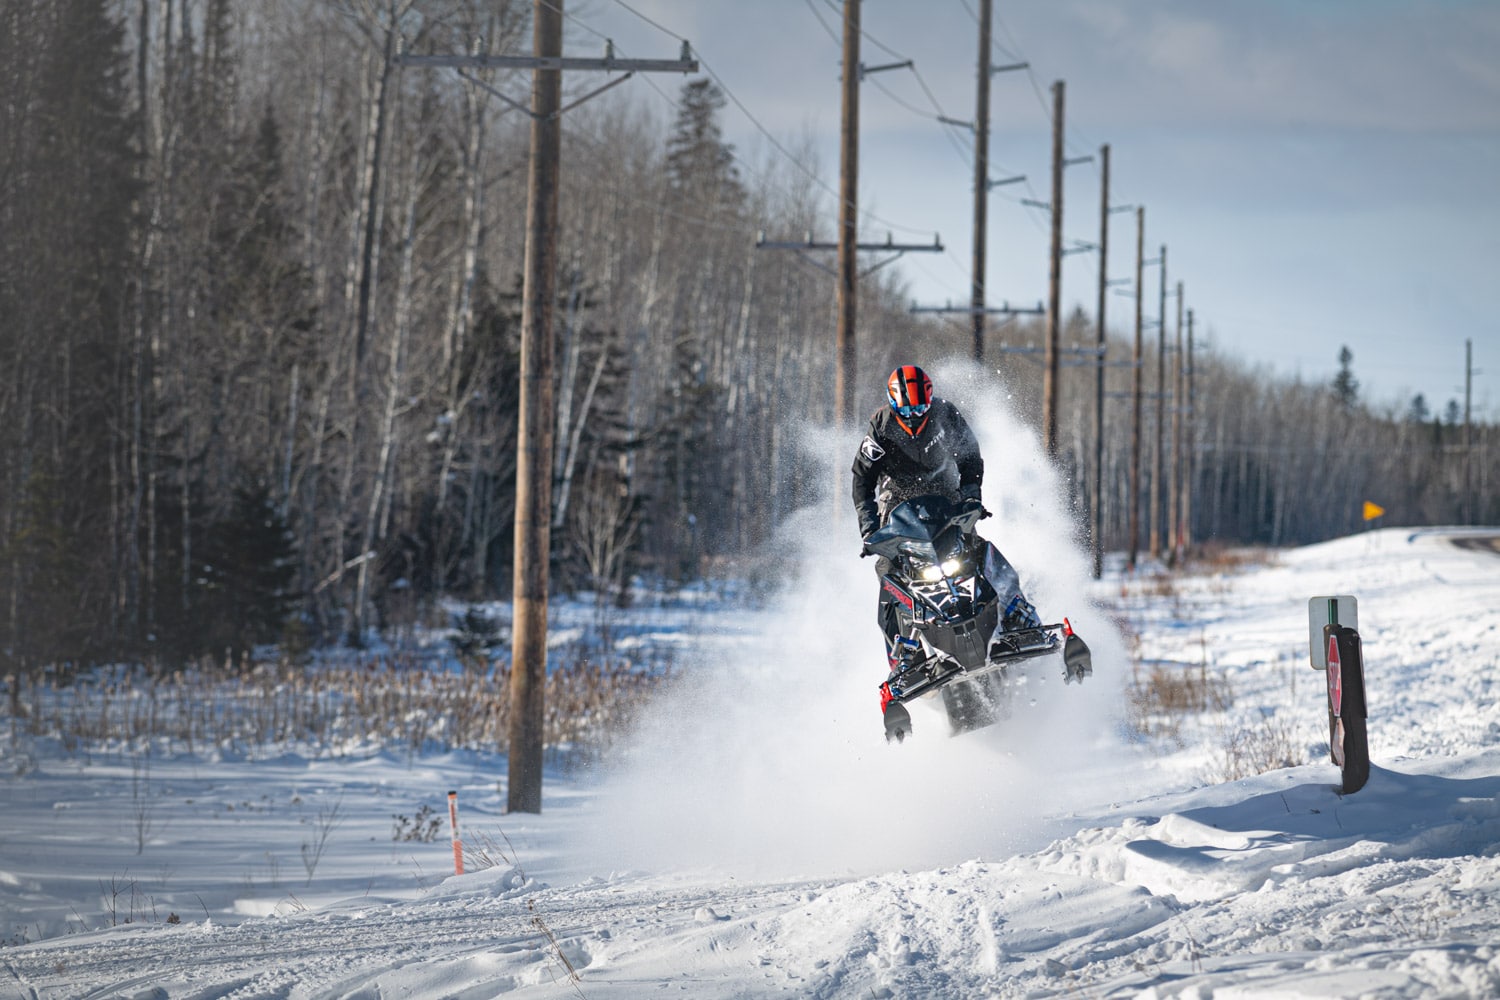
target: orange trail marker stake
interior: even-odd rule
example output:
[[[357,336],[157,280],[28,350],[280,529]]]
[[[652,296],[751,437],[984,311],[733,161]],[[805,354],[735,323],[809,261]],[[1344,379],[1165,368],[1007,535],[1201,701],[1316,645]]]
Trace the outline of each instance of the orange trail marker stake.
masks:
[[[464,875],[462,846],[459,831],[457,812],[457,790],[449,790],[448,795],[449,810],[455,875]]]

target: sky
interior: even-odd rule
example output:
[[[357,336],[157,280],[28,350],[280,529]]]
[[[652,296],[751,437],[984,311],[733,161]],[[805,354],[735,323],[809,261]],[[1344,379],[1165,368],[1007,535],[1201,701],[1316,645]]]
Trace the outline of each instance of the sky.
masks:
[[[1065,80],[1066,156],[1095,159],[1066,169],[1064,242],[1098,243],[1101,144],[1111,145],[1111,207],[1144,206],[1147,260],[1167,245],[1167,335],[1176,338],[1176,282],[1195,317],[1195,342],[1270,373],[1316,383],[1332,380],[1345,345],[1367,402],[1403,410],[1416,392],[1435,410],[1464,399],[1465,344],[1472,340],[1475,419],[1500,420],[1500,322],[1489,300],[1500,262],[1500,4],[1462,0],[1225,0],[1210,4],[1179,0],[995,0],[992,62],[1028,62],[1028,70],[996,74],[991,91],[991,178],[1027,177],[990,194],[987,283],[991,304],[1034,305],[1046,298],[1049,218],[1022,200],[1051,201],[1051,85]],[[966,304],[972,239],[972,132],[936,119],[972,120],[975,104],[979,0],[863,0],[862,61],[868,68],[912,59],[914,68],[869,73],[860,94],[860,240],[926,243],[940,237],[944,252],[911,253],[895,263],[918,305]],[[841,3],[825,0],[569,0],[567,53],[584,56],[611,39],[622,58],[675,58],[683,38],[730,97],[723,124],[749,176],[764,173],[769,160],[792,172],[811,171],[826,187],[830,218],[821,239],[832,239],[839,164]],[[1097,310],[1098,254],[1085,250],[1064,258],[1063,309]],[[1110,216],[1108,276],[1134,280],[1135,216],[1124,210]],[[631,82],[640,98],[670,120],[679,80],[656,73]],[[1121,336],[1133,333],[1132,287],[1126,283],[1107,299],[1107,325]],[[1145,270],[1147,325],[1159,314],[1160,270]]]

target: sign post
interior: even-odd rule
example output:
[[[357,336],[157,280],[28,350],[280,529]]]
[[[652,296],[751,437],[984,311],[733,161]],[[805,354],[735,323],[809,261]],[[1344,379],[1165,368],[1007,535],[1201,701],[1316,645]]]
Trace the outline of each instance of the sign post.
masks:
[[[1360,637],[1357,628],[1357,602],[1353,596],[1313,597],[1309,603],[1310,659],[1313,667],[1326,673],[1330,758],[1341,770],[1343,794],[1352,794],[1364,786],[1368,779],[1370,767],[1366,723],[1367,716]]]
[[[449,790],[448,796],[451,836],[455,875],[464,875],[462,843],[459,830],[457,802],[457,790]]]

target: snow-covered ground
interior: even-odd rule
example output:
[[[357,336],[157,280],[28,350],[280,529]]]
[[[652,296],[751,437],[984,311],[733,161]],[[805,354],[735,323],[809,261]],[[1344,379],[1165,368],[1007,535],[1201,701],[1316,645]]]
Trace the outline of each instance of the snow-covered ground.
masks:
[[[782,657],[806,628],[786,606],[770,610],[741,663],[702,666],[703,683],[680,695],[617,771],[548,774],[543,815],[503,815],[504,760],[480,755],[244,759],[53,753],[0,785],[1,997],[339,997],[634,996],[669,989],[695,996],[947,996],[1135,993],[1166,995],[1496,995],[1500,977],[1500,555],[1454,545],[1449,533],[1390,530],[1287,552],[1266,565],[1163,584],[1107,578],[1098,594],[1125,597],[1144,659],[1207,666],[1233,688],[1231,705],[1188,720],[1172,739],[1140,742],[1099,703],[1120,703],[1129,662],[1104,651],[1090,685],[1071,689],[1049,679],[1013,725],[950,740],[931,713],[918,713],[916,740],[895,748],[882,743],[871,678],[848,667],[876,638],[823,667]],[[1306,599],[1326,593],[1356,593],[1366,654],[1373,774],[1364,791],[1341,798],[1325,751],[1322,678],[1307,665]],[[1228,783],[1211,781],[1230,736],[1270,719],[1288,728],[1307,763]],[[495,867],[454,878],[446,822],[446,790],[456,788],[470,857],[486,853]],[[424,808],[442,821],[436,841],[395,841]],[[783,690],[787,670],[806,670],[800,690]]]
[[[708,642],[676,653],[679,682],[617,758],[595,768],[548,771],[542,815],[505,815],[504,757],[471,753],[414,756],[398,749],[321,756],[141,753],[0,740],[0,997],[353,998],[876,996],[1497,996],[1500,978],[1500,554],[1460,532],[1386,529],[1169,581],[1148,573],[1090,583],[1035,451],[981,431],[987,459],[1009,475],[983,530],[1007,551],[1046,620],[1068,614],[1094,647],[1096,675],[1083,686],[1062,685],[1060,662],[1034,666],[1010,721],[954,739],[931,706],[914,707],[915,737],[899,747],[884,743],[874,689],[883,676],[873,574],[813,511],[791,528],[804,557],[786,594],[763,609],[694,615]],[[1325,594],[1356,594],[1366,660],[1372,775],[1362,792],[1341,797],[1327,753],[1323,677],[1308,666],[1307,599]],[[1153,720],[1130,706],[1131,680],[1151,670],[1205,679],[1215,694],[1205,710]],[[456,789],[471,873],[453,876],[446,793]],[[1297,765],[1227,781],[1271,754],[1292,756]]]

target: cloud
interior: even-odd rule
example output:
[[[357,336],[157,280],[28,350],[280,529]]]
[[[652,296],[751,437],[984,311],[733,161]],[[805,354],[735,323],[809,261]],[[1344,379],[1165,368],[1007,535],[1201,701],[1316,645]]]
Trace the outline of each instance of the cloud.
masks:
[[[1125,6],[1103,0],[1075,0],[1017,12],[1013,36],[1037,64],[1068,78],[1070,87],[1090,99],[1079,107],[1080,115],[1116,125],[1241,125],[1296,124],[1418,132],[1500,128],[1500,71],[1492,54],[1500,48],[1500,5],[1461,3],[1390,4],[1331,0],[1319,4],[1260,2],[1193,3],[1171,0]]]

